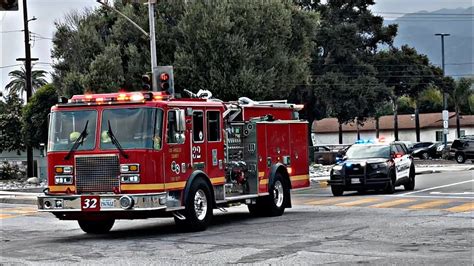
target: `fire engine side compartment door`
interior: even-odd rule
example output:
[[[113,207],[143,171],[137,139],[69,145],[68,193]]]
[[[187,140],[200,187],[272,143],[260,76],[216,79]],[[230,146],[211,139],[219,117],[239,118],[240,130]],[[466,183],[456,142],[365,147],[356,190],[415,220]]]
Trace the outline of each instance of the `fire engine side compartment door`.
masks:
[[[207,109],[205,117],[206,134],[207,148],[207,155],[205,158],[207,170],[207,173],[213,185],[221,184],[225,183],[224,149],[224,138],[222,128],[223,124],[222,117],[222,111],[217,109]]]
[[[307,132],[308,128],[308,123],[302,122],[290,123],[290,155],[291,153],[290,161],[291,173],[289,173],[293,189],[309,187],[310,186],[309,175],[308,144],[308,136]]]

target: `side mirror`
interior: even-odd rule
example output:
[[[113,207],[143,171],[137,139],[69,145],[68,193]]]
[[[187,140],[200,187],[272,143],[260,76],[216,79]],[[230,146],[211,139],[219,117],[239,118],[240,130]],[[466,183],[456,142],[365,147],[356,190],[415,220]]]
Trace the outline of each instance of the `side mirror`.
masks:
[[[395,159],[396,158],[401,158],[403,155],[400,153],[392,152],[391,155],[391,157]]]
[[[348,159],[348,156],[346,154],[344,157],[343,155],[342,161],[344,161]]]
[[[183,110],[175,110],[175,127],[178,132],[183,132],[187,129],[186,128],[185,111]]]

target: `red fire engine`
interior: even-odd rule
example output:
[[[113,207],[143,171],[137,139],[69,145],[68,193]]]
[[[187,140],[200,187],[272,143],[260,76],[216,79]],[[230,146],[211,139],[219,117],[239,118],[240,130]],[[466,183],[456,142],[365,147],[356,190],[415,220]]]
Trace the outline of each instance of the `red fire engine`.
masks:
[[[77,95],[52,107],[50,117],[48,148],[48,186],[38,200],[38,210],[52,213],[58,218],[64,220],[77,220],[82,230],[88,233],[105,233],[111,229],[116,219],[136,219],[156,217],[174,217],[177,224],[189,230],[203,230],[209,225],[213,210],[246,203],[251,214],[273,216],[282,215],[285,209],[291,207],[290,190],[309,187],[307,136],[308,123],[297,118],[298,105],[275,102],[255,102],[243,97],[235,102],[223,102],[215,99],[191,98],[175,99],[161,92],[128,92],[105,94]]]

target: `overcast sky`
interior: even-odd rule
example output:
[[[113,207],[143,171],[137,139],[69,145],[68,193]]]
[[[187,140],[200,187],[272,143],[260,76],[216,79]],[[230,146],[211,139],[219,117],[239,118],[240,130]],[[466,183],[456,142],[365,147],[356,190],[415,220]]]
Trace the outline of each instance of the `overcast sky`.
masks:
[[[42,69],[48,71],[52,71],[50,64],[52,61],[50,57],[51,44],[51,40],[54,30],[54,21],[63,18],[65,14],[72,10],[98,6],[95,0],[28,0],[28,15],[30,18],[34,16],[38,19],[29,23],[31,32],[38,34],[46,39],[41,39],[35,38],[32,42],[32,57],[39,57],[39,63],[34,66],[34,69]],[[16,58],[24,57],[24,42],[22,30],[23,28],[22,7],[20,4],[20,11],[14,12],[4,12],[0,11],[0,45],[1,49],[0,60],[0,91],[9,81],[8,73],[18,68]],[[389,19],[394,19],[397,14],[387,14],[387,12],[394,13],[408,13],[422,11],[433,11],[444,8],[466,8],[474,5],[472,0],[379,0],[373,8],[375,14],[379,13]]]

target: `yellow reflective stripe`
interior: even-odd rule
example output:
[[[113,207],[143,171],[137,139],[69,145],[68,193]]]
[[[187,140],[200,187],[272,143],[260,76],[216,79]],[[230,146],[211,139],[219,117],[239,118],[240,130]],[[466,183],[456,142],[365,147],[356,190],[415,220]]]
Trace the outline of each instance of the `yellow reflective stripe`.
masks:
[[[295,181],[307,180],[309,179],[309,175],[299,175],[295,176],[291,176],[290,179],[292,182]]]
[[[268,179],[262,179],[262,181],[261,179],[259,184],[262,185],[267,185],[269,181]]]
[[[265,173],[266,172],[259,172],[258,175],[258,177],[264,177]]]
[[[166,189],[173,189],[180,188],[184,188],[186,184],[186,181],[182,181],[180,182],[166,183],[165,186]]]
[[[225,177],[217,177],[213,178],[210,178],[211,182],[213,185],[217,183],[224,183],[225,181]]]
[[[76,190],[75,186],[65,185],[57,185],[53,186],[50,186],[48,187],[50,192],[62,192],[66,191],[69,188],[70,191],[74,191]]]

